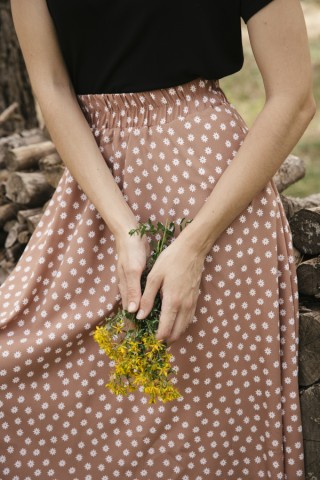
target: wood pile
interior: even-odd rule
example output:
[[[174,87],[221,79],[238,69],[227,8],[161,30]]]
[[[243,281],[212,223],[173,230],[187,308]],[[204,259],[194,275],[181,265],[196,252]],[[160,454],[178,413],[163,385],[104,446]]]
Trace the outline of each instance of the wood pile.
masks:
[[[0,284],[2,284],[15,266],[38,223],[53,193],[64,170],[64,166],[53,144],[44,130],[36,128],[0,138]]]
[[[287,197],[283,200],[293,236],[293,241],[296,253],[296,259],[299,293],[299,373],[300,401],[302,414],[306,471],[306,479],[320,480],[319,444],[320,440],[320,316],[320,217],[319,194],[315,194],[306,199],[296,199]]]
[[[292,232],[299,289],[300,336],[299,351],[299,379],[306,461],[306,478],[320,479],[320,462],[317,457],[320,439],[320,192],[304,198],[289,197],[282,193],[287,187],[301,179],[305,174],[304,161],[290,154],[274,177]],[[54,146],[45,130],[36,128],[0,138],[0,286],[14,268],[39,221],[55,189],[64,170],[64,166]],[[0,114],[0,123],[9,115],[11,111]]]

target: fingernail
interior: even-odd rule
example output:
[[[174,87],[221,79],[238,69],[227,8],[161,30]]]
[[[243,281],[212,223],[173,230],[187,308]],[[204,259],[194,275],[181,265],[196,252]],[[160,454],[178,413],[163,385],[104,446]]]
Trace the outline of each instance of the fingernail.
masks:
[[[133,312],[136,308],[136,304],[134,302],[130,302],[128,309],[129,312]]]
[[[144,314],[144,310],[140,309],[142,310],[139,310],[138,314],[135,316],[139,319],[143,319],[142,318]]]

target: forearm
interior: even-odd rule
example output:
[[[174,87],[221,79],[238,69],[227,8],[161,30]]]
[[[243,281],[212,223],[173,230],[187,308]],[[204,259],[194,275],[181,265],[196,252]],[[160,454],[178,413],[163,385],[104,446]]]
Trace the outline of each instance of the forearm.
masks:
[[[40,106],[49,132],[58,152],[69,171],[95,206],[110,229],[116,235],[121,235],[137,226],[137,221],[133,213],[123,197],[122,193],[106,163],[78,103],[73,91],[69,90],[67,86],[48,86],[42,91],[38,91],[37,98]]]
[[[181,240],[185,240],[191,248],[206,254],[220,235],[231,223],[248,205],[256,194],[260,192],[274,175],[282,163],[301,137],[313,115],[313,104],[306,103],[301,109],[296,106],[289,97],[275,97],[267,102],[246,137],[236,156],[220,178],[215,187],[193,220],[181,234]]]

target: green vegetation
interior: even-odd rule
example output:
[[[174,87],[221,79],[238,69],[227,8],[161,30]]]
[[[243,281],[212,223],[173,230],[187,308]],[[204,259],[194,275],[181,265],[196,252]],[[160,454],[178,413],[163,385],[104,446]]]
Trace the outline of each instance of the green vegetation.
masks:
[[[264,90],[261,76],[255,62],[252,52],[245,35],[244,36],[244,46],[245,62],[241,71],[231,76],[221,80],[220,84],[229,100],[234,105],[250,127],[258,113],[262,109],[264,102]],[[314,193],[320,193],[320,108],[296,147],[291,152],[304,160],[306,167],[306,174],[304,178],[285,190],[285,194],[302,197]],[[318,35],[309,35],[309,40],[314,72],[314,91],[317,105],[320,101],[320,24],[318,30]],[[308,1],[308,5],[312,4],[315,9],[319,2],[316,3]]]

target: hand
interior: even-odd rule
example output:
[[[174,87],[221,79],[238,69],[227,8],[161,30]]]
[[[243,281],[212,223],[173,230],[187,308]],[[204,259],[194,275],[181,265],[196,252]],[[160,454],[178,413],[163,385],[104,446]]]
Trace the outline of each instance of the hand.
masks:
[[[137,311],[140,302],[141,294],[141,275],[146,266],[147,259],[152,251],[147,238],[145,235],[141,238],[139,235],[135,234],[130,237],[129,232],[127,236],[116,237],[116,247],[118,256],[117,269],[120,283],[119,284],[119,288],[122,300],[122,305],[124,309],[133,312]],[[131,301],[136,305],[129,308]]]
[[[143,315],[137,318],[145,318],[150,313],[157,293],[160,287],[160,296],[162,300],[161,311],[158,329],[156,336],[157,339],[165,340],[169,344],[177,340],[186,329],[193,319],[199,293],[199,286],[204,268],[205,254],[190,249],[186,244],[181,242],[176,238],[171,244],[162,251],[153,266],[147,277],[145,289],[141,298],[140,309],[144,311]]]

